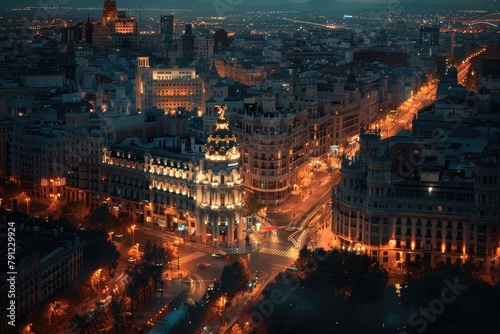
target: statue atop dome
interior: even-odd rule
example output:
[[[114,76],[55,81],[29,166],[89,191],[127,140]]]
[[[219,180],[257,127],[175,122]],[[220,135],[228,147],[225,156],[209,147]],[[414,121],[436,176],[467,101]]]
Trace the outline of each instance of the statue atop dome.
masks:
[[[225,119],[225,113],[227,109],[227,105],[225,104],[221,104],[223,105],[217,105],[215,106],[219,109],[218,113],[219,115],[219,119]]]

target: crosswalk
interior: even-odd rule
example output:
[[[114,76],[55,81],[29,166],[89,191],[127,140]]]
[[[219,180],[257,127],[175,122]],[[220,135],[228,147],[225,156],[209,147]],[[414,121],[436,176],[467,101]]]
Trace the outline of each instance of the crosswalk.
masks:
[[[194,260],[201,257],[206,255],[206,253],[198,252],[198,251],[193,253],[180,257],[179,261],[181,265]]]
[[[259,253],[264,253],[274,255],[291,258],[294,259],[296,258],[298,254],[295,252],[290,252],[282,250],[266,248],[267,247],[264,247],[259,250]]]

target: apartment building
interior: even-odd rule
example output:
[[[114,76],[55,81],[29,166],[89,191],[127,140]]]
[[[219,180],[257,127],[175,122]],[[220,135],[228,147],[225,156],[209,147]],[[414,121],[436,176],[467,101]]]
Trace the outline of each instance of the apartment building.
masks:
[[[52,200],[63,197],[65,193],[66,178],[65,171],[62,167],[65,160],[65,153],[64,126],[59,123],[56,119],[55,111],[50,111],[27,117],[16,118],[13,123],[13,130],[10,137],[10,178],[28,192],[29,195],[48,203]]]
[[[204,83],[203,79],[198,77],[195,68],[180,68],[176,67],[168,68],[151,68],[149,64],[149,57],[138,57],[138,65],[135,84],[136,90],[136,107],[138,111],[143,111],[155,108],[164,110],[167,112],[175,112],[179,107],[189,111],[198,110],[198,115],[202,116],[204,108]]]
[[[216,59],[214,62],[218,72],[222,77],[226,77],[242,83],[246,85],[251,86],[264,82],[267,77],[267,73],[265,72],[263,67],[253,66],[245,66],[238,63],[234,60],[226,61],[227,60]]]
[[[245,188],[256,195],[262,205],[275,206],[283,202],[300,186],[304,179],[303,175],[306,171],[308,154],[309,136],[307,121],[308,113],[307,109],[297,109],[277,107],[274,95],[264,95],[260,103],[256,98],[246,98],[244,108],[230,112],[231,128],[238,138],[240,144],[241,166],[244,177]]]
[[[490,273],[497,267],[500,254],[499,174],[499,145],[489,143],[480,135],[464,138],[461,128],[448,136],[448,140],[433,143],[427,138],[401,134],[384,141],[380,141],[380,131],[362,131],[360,135],[360,150],[352,159],[344,158],[341,169],[341,179],[333,194],[333,232],[343,248],[368,254],[387,268],[397,268],[405,262],[425,259],[434,264],[439,262],[458,263],[471,259],[480,267],[483,273]]]
[[[33,218],[17,211],[15,203],[13,211],[8,211],[0,207],[0,234],[6,235],[8,226],[15,224],[18,249],[16,249],[16,318],[18,322],[27,317],[43,304],[79,277],[83,270],[83,249],[85,242],[78,236],[64,232],[60,229],[47,228],[45,221]],[[9,282],[6,279],[3,272],[0,288],[0,304],[3,309],[7,309],[9,300],[7,296]],[[7,332],[12,327],[7,324],[8,318],[3,316],[0,322],[0,331]],[[7,256],[5,248],[1,256]]]

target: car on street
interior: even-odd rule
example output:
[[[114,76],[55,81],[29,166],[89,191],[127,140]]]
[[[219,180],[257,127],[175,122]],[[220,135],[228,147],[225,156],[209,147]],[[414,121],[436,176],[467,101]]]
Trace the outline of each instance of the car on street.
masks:
[[[224,256],[224,254],[220,253],[212,253],[212,257],[221,258],[225,257]]]
[[[122,315],[123,318],[133,318],[133,313],[129,312],[123,312]]]
[[[210,266],[210,264],[203,263],[199,263],[197,264],[198,268],[204,269],[208,269]]]

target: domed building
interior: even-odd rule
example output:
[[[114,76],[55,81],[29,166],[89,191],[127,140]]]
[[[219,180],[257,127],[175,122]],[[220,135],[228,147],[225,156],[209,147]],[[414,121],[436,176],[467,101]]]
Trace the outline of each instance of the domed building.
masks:
[[[197,230],[201,235],[202,240],[206,243],[210,242],[217,247],[226,247],[237,244],[241,240],[244,228],[242,219],[243,193],[244,195],[243,181],[241,177],[239,161],[238,142],[236,137],[229,128],[229,124],[225,117],[226,106],[219,106],[219,116],[215,125],[215,130],[208,136],[205,147],[205,159],[204,164],[200,169],[197,181],[199,184],[197,197],[199,205],[196,210]]]

